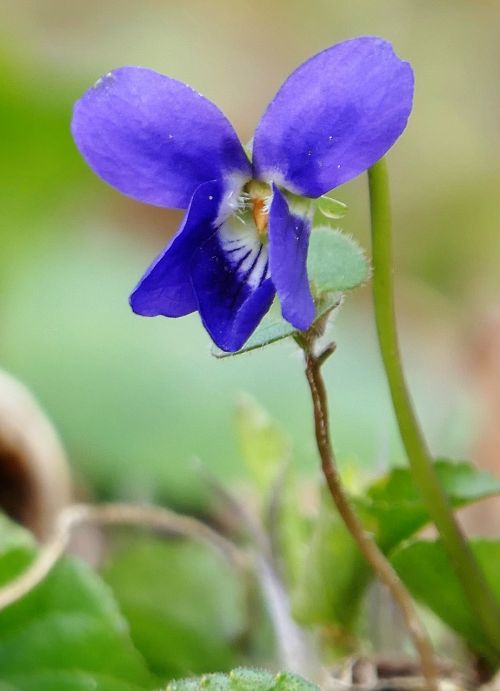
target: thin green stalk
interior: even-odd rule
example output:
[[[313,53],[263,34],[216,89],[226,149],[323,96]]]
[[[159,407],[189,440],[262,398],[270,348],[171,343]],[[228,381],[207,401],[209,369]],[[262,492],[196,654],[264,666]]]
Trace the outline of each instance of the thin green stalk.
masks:
[[[500,663],[500,609],[473,554],[469,544],[461,531],[435,470],[433,462],[417,420],[404,376],[399,350],[395,318],[392,266],[391,233],[391,219],[388,176],[385,162],[383,158],[368,170],[372,237],[373,287],[375,317],[379,344],[401,437],[406,451],[413,476],[430,516],[438,529],[445,549],[454,567],[465,594],[491,647],[489,659],[492,664]]]
[[[438,691],[439,687],[438,676],[432,644],[420,620],[411,596],[390,563],[371,536],[364,528],[357,516],[344,489],[337,467],[330,437],[329,424],[328,400],[325,386],[320,367],[334,350],[334,343],[319,355],[314,355],[314,337],[312,342],[296,340],[304,351],[306,363],[306,376],[310,389],[314,415],[316,439],[323,473],[332,499],[341,517],[360,550],[378,578],[389,590],[400,610],[402,616],[420,659],[421,669],[428,691]]]

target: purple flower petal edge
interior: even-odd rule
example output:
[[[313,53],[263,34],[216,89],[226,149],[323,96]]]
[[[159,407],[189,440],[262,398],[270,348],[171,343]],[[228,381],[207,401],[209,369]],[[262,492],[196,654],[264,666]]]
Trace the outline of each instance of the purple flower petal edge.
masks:
[[[269,222],[269,255],[271,276],[279,298],[283,317],[296,328],[303,331],[310,327],[315,315],[315,308],[309,285],[306,265],[311,223],[309,219],[291,212],[286,199],[276,186],[273,186],[273,199],[271,204]]]
[[[360,174],[384,155],[405,129],[412,106],[414,80],[411,66],[397,57],[390,43],[375,37],[360,37],[337,44],[316,55],[302,65],[286,80],[265,112],[256,130],[253,147],[254,176],[262,179],[275,182],[299,194],[311,197],[317,197]]]
[[[249,162],[231,124],[214,104],[185,84],[149,69],[138,67],[123,67],[105,75],[75,104],[71,129],[76,144],[90,167],[107,182],[122,192],[140,201],[161,207],[186,208],[196,188],[202,183],[232,175],[248,178],[251,173]]]
[[[143,316],[157,316],[180,317],[197,310],[198,304],[192,285],[190,274],[190,266],[193,255],[202,243],[206,241],[215,231],[215,221],[224,192],[222,182],[212,181],[200,185],[195,192],[182,224],[179,230],[166,248],[147,270],[130,296],[130,304],[134,312]]]

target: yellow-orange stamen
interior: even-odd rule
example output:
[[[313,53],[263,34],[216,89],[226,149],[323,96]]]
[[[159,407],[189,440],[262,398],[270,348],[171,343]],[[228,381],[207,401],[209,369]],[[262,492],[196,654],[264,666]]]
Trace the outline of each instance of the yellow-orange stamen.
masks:
[[[265,199],[261,198],[254,198],[252,201],[252,215],[257,231],[260,236],[265,236],[267,232],[268,220],[268,212],[266,206]]]

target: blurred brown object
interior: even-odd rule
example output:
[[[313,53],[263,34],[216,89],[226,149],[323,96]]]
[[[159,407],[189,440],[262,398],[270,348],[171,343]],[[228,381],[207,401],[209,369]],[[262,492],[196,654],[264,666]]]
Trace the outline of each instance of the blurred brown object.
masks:
[[[27,527],[38,537],[42,539],[48,536],[56,515],[71,499],[71,486],[69,470],[64,449],[58,436],[51,423],[31,394],[22,384],[6,373],[0,370],[0,508],[12,518]]]
[[[486,685],[481,687],[481,691],[500,691],[500,673],[496,673],[498,674],[492,679],[490,683]]]
[[[496,309],[485,316],[476,327],[471,344],[469,356],[470,360],[469,364],[475,392],[481,406],[478,438],[473,449],[473,459],[481,469],[488,471],[497,476],[500,476],[500,310]],[[496,497],[480,503],[461,512],[461,518],[469,533],[494,537],[500,535],[500,498]]]
[[[413,659],[404,656],[394,657],[382,657],[377,658],[357,657],[350,658],[331,670],[331,674],[322,687],[329,691],[427,691],[428,687],[420,674],[419,664]],[[478,683],[474,677],[468,670],[457,667],[445,660],[437,660],[437,666],[439,673],[439,691],[471,691],[479,688]],[[492,691],[497,691],[493,686]]]

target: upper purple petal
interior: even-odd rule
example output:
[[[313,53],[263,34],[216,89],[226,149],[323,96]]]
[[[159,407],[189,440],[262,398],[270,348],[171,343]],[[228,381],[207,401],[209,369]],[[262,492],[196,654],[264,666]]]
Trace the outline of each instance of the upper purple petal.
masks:
[[[172,317],[180,317],[196,310],[198,306],[190,278],[190,265],[193,254],[199,247],[215,230],[214,223],[218,213],[224,190],[220,182],[212,181],[200,185],[194,194],[183,222],[179,230],[167,247],[149,268],[139,282],[130,297],[130,305],[135,313],[145,316],[153,316],[162,315]]]
[[[307,330],[314,319],[315,309],[308,281],[306,262],[311,224],[309,219],[295,213],[291,213],[287,201],[278,188],[274,185],[269,217],[269,255],[271,276],[279,298],[283,317],[299,330]]]
[[[412,107],[413,87],[413,74],[410,65],[397,57],[389,43],[376,37],[362,37],[340,43],[314,56],[291,74],[268,107],[257,128],[253,144],[253,158],[255,177],[278,183],[297,193],[312,197],[317,197],[360,174],[384,155],[404,130]]]
[[[194,288],[198,301],[198,308],[204,325],[216,345],[223,350],[231,352],[239,350],[247,340],[271,305],[276,291],[269,276],[267,257],[267,250],[255,237],[246,242],[243,236],[225,237],[223,228],[210,237],[194,254],[191,266],[191,274]]]
[[[106,181],[124,193],[140,201],[163,207],[186,208],[196,188],[202,183],[236,173],[248,177],[250,173],[249,163],[231,124],[215,105],[185,84],[148,69],[137,67],[123,67],[105,75],[75,104],[72,125],[72,134],[80,151],[91,168]]]

